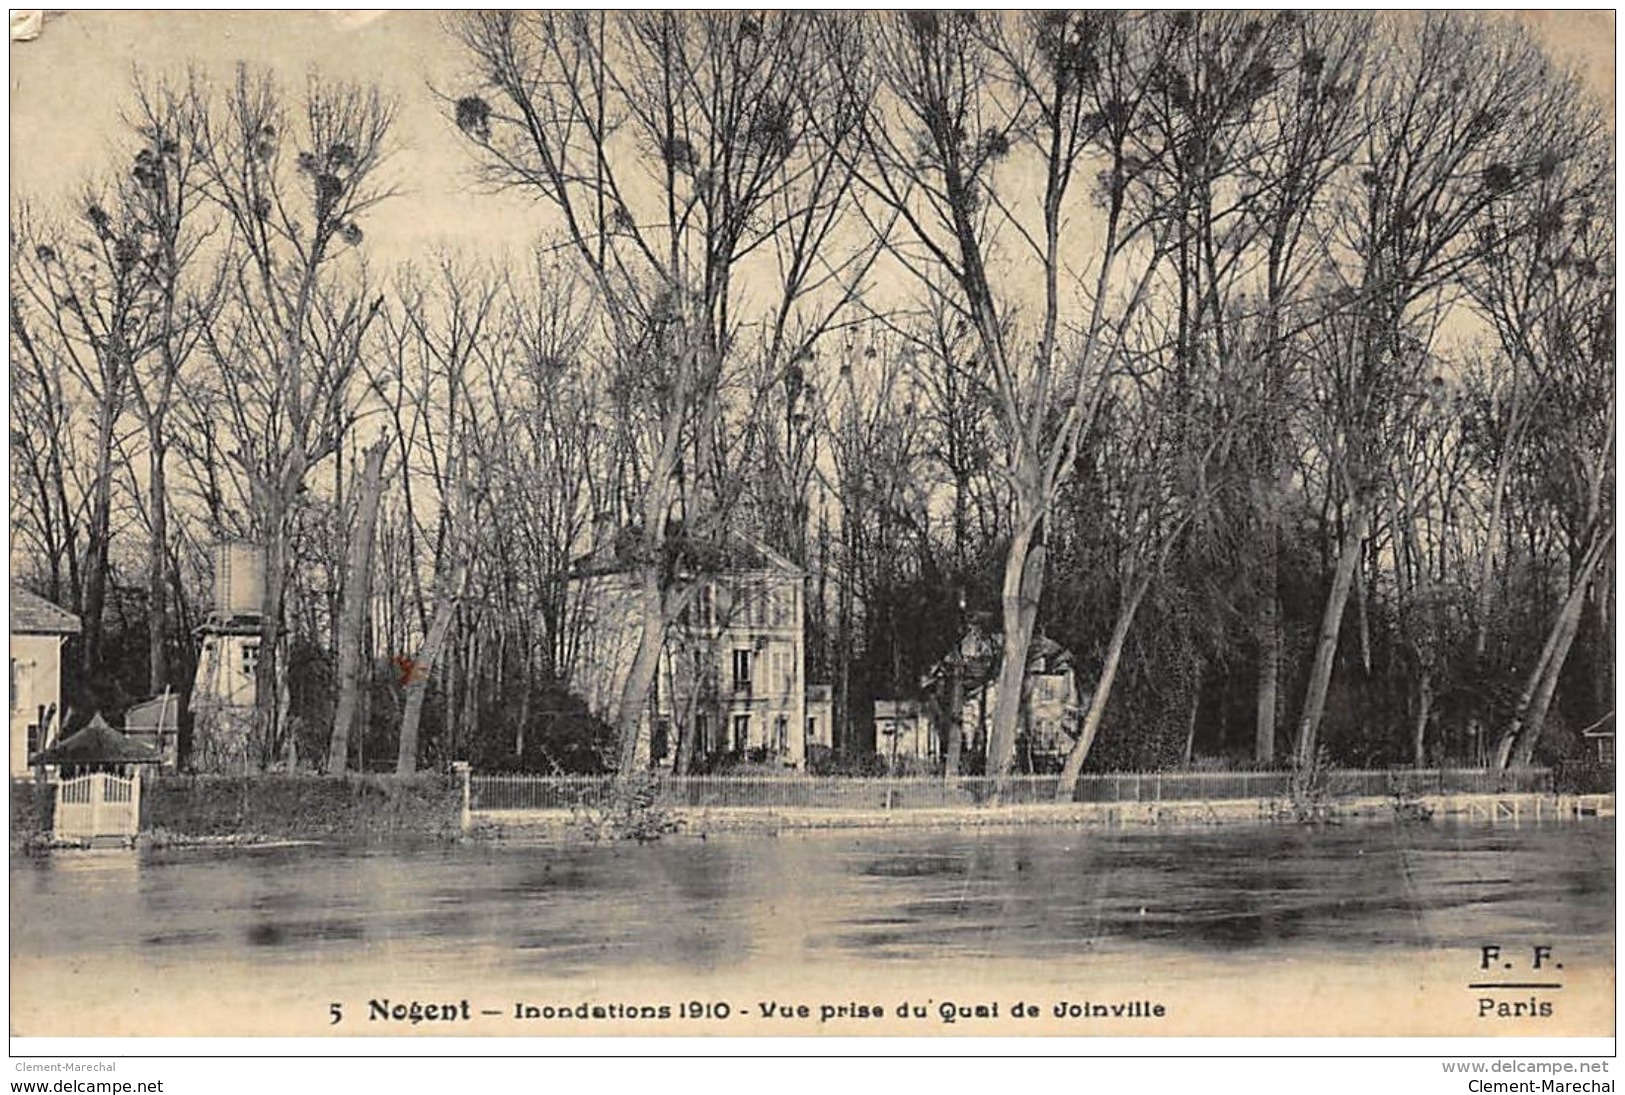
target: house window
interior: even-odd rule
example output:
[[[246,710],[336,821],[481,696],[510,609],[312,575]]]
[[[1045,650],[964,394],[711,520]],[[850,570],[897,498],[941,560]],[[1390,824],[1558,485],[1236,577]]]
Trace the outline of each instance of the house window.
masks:
[[[709,715],[703,714],[697,714],[695,718],[695,737],[701,752],[707,754],[711,753],[714,749],[715,744],[711,739],[711,731]]]
[[[817,720],[815,716],[809,716],[806,721],[806,735],[808,744],[812,744],[818,742],[817,729]]]
[[[733,725],[734,733],[734,751],[741,753],[745,752],[749,744],[751,717],[747,714],[734,715]]]
[[[259,658],[259,642],[251,642],[242,644],[241,651],[241,666],[243,674],[249,677],[255,677]]]
[[[776,720],[776,747],[778,752],[783,753],[788,751],[788,720],[787,716],[779,715]]]
[[[708,628],[714,625],[715,619],[715,599],[714,588],[709,585],[704,585],[699,592],[699,608],[700,626]]]
[[[733,691],[748,693],[751,689],[751,659],[752,651],[748,649],[734,649],[733,654]]]

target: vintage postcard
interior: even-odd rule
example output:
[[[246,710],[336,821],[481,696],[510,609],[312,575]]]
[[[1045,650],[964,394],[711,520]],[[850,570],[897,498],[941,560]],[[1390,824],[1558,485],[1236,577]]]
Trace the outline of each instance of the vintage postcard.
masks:
[[[10,1034],[13,1039],[746,1037],[1427,1038],[1611,1040],[1616,1033],[1614,12],[1324,11],[12,11],[10,27]]]

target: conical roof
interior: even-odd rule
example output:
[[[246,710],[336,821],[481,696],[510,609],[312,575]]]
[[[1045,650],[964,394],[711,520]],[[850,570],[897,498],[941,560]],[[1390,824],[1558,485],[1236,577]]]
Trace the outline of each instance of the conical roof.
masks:
[[[86,727],[32,758],[32,764],[74,765],[161,763],[162,758],[157,751],[146,745],[132,740],[115,730],[97,713]]]

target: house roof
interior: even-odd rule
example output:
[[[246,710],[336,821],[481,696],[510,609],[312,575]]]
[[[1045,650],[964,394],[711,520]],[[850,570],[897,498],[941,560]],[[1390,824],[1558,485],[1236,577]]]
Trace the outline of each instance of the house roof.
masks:
[[[989,633],[973,623],[965,631],[956,650],[929,668],[920,678],[920,689],[928,690],[951,676],[957,664],[970,695],[997,676],[1002,650],[1002,633]],[[1027,659],[1027,673],[1028,677],[1063,674],[1072,668],[1073,657],[1070,651],[1046,635],[1035,635],[1030,642]]]
[[[81,633],[81,624],[77,617],[47,600],[25,589],[12,585],[10,589],[10,632],[22,634],[48,634],[69,635]]]
[[[170,691],[165,694],[127,709],[124,718],[124,725],[127,731],[141,731],[150,733],[156,731],[172,731],[176,729],[180,704],[180,697]]]
[[[61,765],[162,763],[162,757],[149,746],[132,740],[110,727],[98,712],[86,727],[32,758],[31,763]]]
[[[771,571],[799,576],[804,571],[786,557],[752,537],[730,532],[714,537],[692,536],[677,525],[668,531],[664,546],[667,567],[682,573],[736,574]],[[613,540],[601,544],[599,550],[575,560],[570,577],[580,578],[598,575],[627,573],[639,567],[638,551],[640,546],[636,528],[626,527]]]

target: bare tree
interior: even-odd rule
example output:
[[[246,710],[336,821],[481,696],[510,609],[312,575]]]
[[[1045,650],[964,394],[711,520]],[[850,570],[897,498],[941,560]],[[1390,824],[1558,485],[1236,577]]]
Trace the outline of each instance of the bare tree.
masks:
[[[1263,268],[1251,273],[1261,298],[1255,333],[1248,339],[1233,339],[1228,349],[1253,366],[1253,389],[1248,400],[1259,412],[1251,419],[1257,576],[1254,639],[1258,649],[1254,758],[1265,765],[1275,761],[1283,653],[1280,581],[1282,522],[1295,443],[1290,432],[1294,357],[1289,347],[1303,307],[1320,287],[1314,281],[1323,251],[1324,220],[1319,211],[1365,130],[1362,112],[1353,108],[1367,89],[1366,49],[1374,27],[1370,15],[1347,12],[1281,13],[1274,35],[1276,50],[1264,62],[1273,66],[1274,86],[1252,115],[1252,124],[1242,137],[1236,166],[1248,195],[1240,214],[1252,221],[1251,251]]]
[[[383,471],[390,440],[385,436],[366,450],[355,496],[355,513],[344,576],[342,617],[338,632],[338,693],[325,768],[329,774],[343,774],[348,764],[350,736],[361,702],[361,694],[367,679],[363,675],[364,633],[369,614],[372,587],[373,549],[379,504],[383,488]]]
[[[1494,325],[1511,382],[1493,472],[1490,520],[1482,571],[1475,656],[1482,657],[1488,615],[1484,603],[1499,544],[1500,520],[1511,469],[1524,458],[1535,473],[1528,500],[1532,519],[1560,531],[1567,543],[1566,575],[1539,654],[1529,670],[1495,753],[1497,767],[1530,763],[1594,580],[1607,569],[1615,532],[1613,464],[1617,413],[1613,387],[1615,286],[1613,225],[1603,210],[1614,186],[1596,115],[1576,110],[1569,120],[1576,142],[1572,152],[1548,147],[1528,170],[1533,179],[1525,191],[1505,194],[1493,204],[1482,232],[1487,247],[1469,284],[1478,306]]]
[[[1532,162],[1548,153],[1565,159],[1572,151],[1547,142],[1560,134],[1576,100],[1573,86],[1555,79],[1536,45],[1516,29],[1457,14],[1392,18],[1383,29],[1393,40],[1390,64],[1360,105],[1370,116],[1350,187],[1358,188],[1339,204],[1341,223],[1329,256],[1344,284],[1313,350],[1324,411],[1319,439],[1345,519],[1298,726],[1295,753],[1300,768],[1313,763],[1343,615],[1381,493],[1383,475],[1403,422],[1423,404],[1430,347],[1459,276],[1481,249],[1475,230],[1490,205],[1530,185]]]
[[[377,308],[340,269],[363,240],[362,218],[391,192],[379,179],[394,109],[374,91],[312,79],[297,109],[290,110],[282,90],[271,77],[240,68],[222,98],[199,108],[193,126],[201,153],[204,191],[221,211],[229,232],[229,306],[208,328],[206,343],[218,372],[217,406],[229,414],[234,448],[226,451],[246,483],[255,531],[266,547],[263,623],[257,671],[258,749],[262,758],[274,754],[282,742],[284,663],[279,655],[299,504],[311,469],[335,452],[352,416],[353,385],[364,334]]]
[[[619,772],[632,772],[647,730],[647,701],[666,627],[678,608],[661,584],[669,528],[679,515],[691,536],[703,512],[718,520],[729,482],[702,481],[704,448],[712,448],[726,417],[722,394],[748,353],[770,362],[750,375],[777,377],[833,320],[864,268],[866,248],[836,255],[834,231],[845,215],[850,178],[837,151],[844,133],[834,92],[809,50],[815,18],[804,14],[508,13],[462,17],[456,28],[474,66],[476,91],[454,101],[454,121],[478,148],[484,178],[494,186],[524,189],[545,201],[562,223],[562,238],[591,278],[615,348],[623,474],[608,517],[628,520],[638,536],[628,553],[638,572],[642,634],[613,718],[620,732]]]
[[[137,84],[126,126],[140,140],[128,177],[120,184],[120,203],[133,211],[148,273],[151,318],[147,351],[137,359],[131,377],[131,400],[144,428],[147,454],[146,512],[149,531],[147,603],[150,692],[157,693],[170,683],[167,657],[170,568],[168,467],[171,412],[188,365],[201,341],[203,328],[218,308],[224,285],[216,270],[207,269],[204,249],[214,229],[202,217],[200,150],[192,138],[191,119],[195,116],[198,91],[191,79],[184,87]]]
[[[91,410],[90,449],[84,466],[62,465],[66,472],[86,472],[83,561],[80,569],[81,595],[78,607],[84,623],[80,670],[91,681],[101,676],[103,652],[103,619],[107,600],[116,456],[130,398],[136,359],[146,352],[152,315],[148,305],[149,282],[143,227],[134,210],[109,200],[102,187],[91,187],[81,199],[72,224],[53,228],[24,224],[12,268],[13,292],[27,300],[34,323],[14,314],[12,332],[32,361],[42,396],[51,387],[50,376],[83,394]]]
[[[488,470],[477,456],[496,447],[497,439],[482,440],[482,432],[492,423],[505,393],[498,386],[486,391],[481,385],[481,361],[489,355],[502,283],[493,273],[443,258],[427,276],[409,267],[396,278],[394,306],[380,309],[372,352],[365,366],[372,391],[385,406],[395,428],[408,548],[413,551],[411,576],[418,613],[416,630],[423,636],[404,672],[405,697],[396,769],[404,774],[415,771],[418,761],[420,719],[429,682],[438,671],[448,694],[462,681],[447,671],[442,655],[455,647],[454,628],[482,541],[467,524],[477,518],[476,501],[488,493]],[[430,597],[422,598],[419,571],[432,575]]]
[[[1162,246],[1149,234],[1161,215],[1148,181],[1161,151],[1141,144],[1146,96],[1164,44],[1152,18],[1111,13],[989,15],[917,12],[879,19],[868,44],[843,63],[853,98],[868,105],[862,124],[862,180],[869,193],[907,227],[890,252],[929,292],[946,282],[950,306],[977,333],[982,369],[996,398],[1010,511],[1010,542],[1002,592],[1003,648],[987,770],[1002,779],[1011,771],[1026,659],[1044,583],[1043,521],[1118,368],[1120,333],[1142,303]],[[1079,228],[1080,193],[1093,180],[1088,229]],[[1034,202],[1018,196],[1004,176],[1019,178],[1039,196]]]
[[[1099,505],[1098,521],[1115,547],[1115,618],[1103,652],[1096,681],[1061,772],[1056,797],[1071,802],[1081,770],[1099,734],[1121,665],[1131,628],[1154,583],[1162,577],[1175,550],[1202,510],[1211,507],[1216,465],[1237,431],[1220,398],[1221,384],[1208,378],[1192,384],[1192,363],[1155,351],[1139,356],[1139,367],[1117,385],[1102,412],[1098,437],[1089,450],[1091,469],[1099,484],[1090,499]]]
[[[81,585],[78,545],[83,506],[70,490],[69,466],[76,462],[78,426],[67,391],[61,357],[32,332],[39,327],[24,296],[17,291],[14,259],[9,328],[12,356],[10,413],[11,503],[13,567],[17,571],[16,551],[24,544],[31,545],[36,558],[45,564],[45,591],[53,601],[79,606]],[[29,233],[17,227],[22,218],[13,216],[13,255],[18,253]]]

